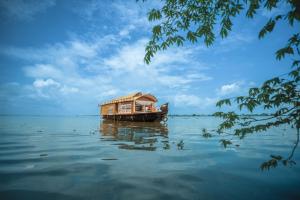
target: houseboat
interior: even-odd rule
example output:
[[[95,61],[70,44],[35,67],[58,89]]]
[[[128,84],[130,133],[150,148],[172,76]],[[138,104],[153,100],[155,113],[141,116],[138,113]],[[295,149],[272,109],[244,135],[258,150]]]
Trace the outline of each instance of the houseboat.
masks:
[[[168,107],[168,102],[162,105],[157,109],[155,103],[157,102],[157,98],[150,94],[144,94],[140,92],[139,92],[125,96],[119,97],[108,102],[102,103],[104,104],[99,105],[100,109],[100,113],[103,119],[106,119],[118,121],[137,121],[144,122],[163,121],[167,121]]]

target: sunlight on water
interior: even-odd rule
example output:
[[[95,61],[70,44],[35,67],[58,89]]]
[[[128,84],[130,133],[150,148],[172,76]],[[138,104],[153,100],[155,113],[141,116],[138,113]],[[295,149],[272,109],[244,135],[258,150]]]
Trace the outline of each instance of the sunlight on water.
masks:
[[[246,139],[233,141],[238,145],[225,149],[221,147],[218,136],[207,139],[203,138],[201,134],[202,128],[214,128],[218,122],[214,117],[170,117],[167,124],[151,123],[115,122],[103,121],[96,117],[36,117],[2,116],[0,120],[0,199],[150,199],[299,199],[300,173],[300,168],[298,163],[300,159],[300,150],[296,148],[295,159],[297,165],[290,167],[280,166],[270,171],[261,171],[259,167],[262,162],[268,159],[270,154],[288,156],[295,139],[295,130],[289,129],[273,129],[265,133],[250,135]]]

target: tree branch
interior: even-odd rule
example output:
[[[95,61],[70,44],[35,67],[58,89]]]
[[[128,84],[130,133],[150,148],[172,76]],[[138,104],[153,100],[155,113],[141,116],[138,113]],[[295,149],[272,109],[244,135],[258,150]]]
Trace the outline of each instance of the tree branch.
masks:
[[[287,159],[287,160],[291,160],[294,154],[295,150],[297,147],[299,143],[299,128],[297,128],[297,139],[293,148],[288,158]]]

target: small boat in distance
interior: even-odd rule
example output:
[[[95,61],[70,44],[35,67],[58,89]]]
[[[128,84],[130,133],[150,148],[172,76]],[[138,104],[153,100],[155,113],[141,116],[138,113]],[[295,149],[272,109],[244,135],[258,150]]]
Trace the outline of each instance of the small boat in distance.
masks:
[[[161,105],[159,109],[154,105],[157,101],[156,97],[150,94],[144,94],[140,92],[139,92],[125,96],[119,97],[108,102],[102,103],[104,104],[99,105],[100,109],[100,113],[103,119],[106,119],[118,121],[137,121],[144,122],[163,121],[167,121],[168,107],[168,103]]]

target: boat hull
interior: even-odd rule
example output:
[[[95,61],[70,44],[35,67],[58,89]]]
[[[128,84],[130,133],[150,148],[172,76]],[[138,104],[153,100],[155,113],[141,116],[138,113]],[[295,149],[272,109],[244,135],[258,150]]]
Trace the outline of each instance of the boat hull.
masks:
[[[167,113],[161,112],[150,112],[148,113],[143,113],[125,114],[106,115],[103,115],[102,117],[103,119],[119,121],[128,121],[143,122],[147,122],[162,121],[166,121],[167,119]]]

